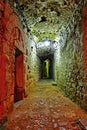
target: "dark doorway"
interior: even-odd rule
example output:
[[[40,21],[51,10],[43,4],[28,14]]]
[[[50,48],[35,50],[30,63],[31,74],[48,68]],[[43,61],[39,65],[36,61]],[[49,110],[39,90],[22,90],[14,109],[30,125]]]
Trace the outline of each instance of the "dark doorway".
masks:
[[[50,61],[51,60],[47,59],[43,61],[42,66],[42,77],[45,78],[49,78],[49,71]]]
[[[53,54],[49,54],[51,55],[45,56],[40,57],[41,63],[41,70],[40,68],[41,75],[41,79],[53,79],[53,56],[54,58]]]
[[[14,94],[14,102],[16,102],[22,100],[24,96],[24,65],[23,60],[24,62],[23,58],[24,60],[23,55],[23,53],[17,48],[16,47],[15,54],[15,81]]]

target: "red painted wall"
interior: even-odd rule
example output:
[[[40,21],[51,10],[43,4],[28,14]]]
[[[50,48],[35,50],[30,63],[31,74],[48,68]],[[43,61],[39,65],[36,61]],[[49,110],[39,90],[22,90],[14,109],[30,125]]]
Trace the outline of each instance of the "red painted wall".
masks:
[[[15,84],[19,85],[18,86],[18,90],[21,95],[22,96],[20,99],[20,95],[19,93],[19,97],[16,97],[20,100],[21,99],[23,99],[24,85],[25,81],[24,80],[24,50],[25,46],[24,44],[25,42],[23,29],[20,23],[18,18],[17,17],[14,13],[13,11],[8,4],[3,2],[3,0],[0,0],[0,121],[6,116],[7,116],[9,112],[13,109],[14,100]],[[21,52],[22,54],[22,58],[21,57],[19,61],[22,59],[22,63],[21,65],[21,61],[20,63],[20,67],[22,65],[21,70],[18,66],[16,68],[15,62],[15,52],[17,47]],[[17,74],[18,77],[16,81],[15,80],[15,68],[17,69],[18,73]],[[16,82],[17,80],[17,84]]]

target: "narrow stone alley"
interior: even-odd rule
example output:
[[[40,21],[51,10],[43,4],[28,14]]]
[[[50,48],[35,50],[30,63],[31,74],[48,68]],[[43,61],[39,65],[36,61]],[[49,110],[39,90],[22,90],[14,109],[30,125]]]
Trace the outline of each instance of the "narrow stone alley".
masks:
[[[87,0],[0,0],[0,130],[87,130]]]
[[[87,119],[87,115],[85,111],[80,109],[77,105],[73,103],[67,98],[59,91],[57,86],[55,85],[53,81],[49,80],[41,80],[34,85],[36,86],[32,86],[29,91],[29,96],[23,100],[16,103],[15,103],[14,107],[14,111],[9,115],[9,118],[6,130],[81,130],[81,128],[78,124],[77,122],[82,119],[83,120]]]

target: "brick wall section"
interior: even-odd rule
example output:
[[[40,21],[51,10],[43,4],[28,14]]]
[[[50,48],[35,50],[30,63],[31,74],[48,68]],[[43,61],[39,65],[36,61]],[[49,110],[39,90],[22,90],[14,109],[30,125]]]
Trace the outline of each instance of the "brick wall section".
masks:
[[[5,3],[1,0],[0,1],[0,120],[1,120],[13,109],[14,99],[14,95],[15,77],[15,56],[16,48],[21,51],[23,58],[22,70],[20,70],[20,73],[22,73],[23,79],[22,77],[21,80],[23,81],[22,84],[22,85],[19,83],[19,93],[21,93],[21,99],[23,98],[23,94],[25,87],[25,75],[27,70],[25,65],[27,56],[26,50],[28,42],[28,38],[26,34],[23,31],[23,29],[17,17],[14,13],[13,11],[8,4],[9,3]],[[19,82],[21,82],[21,81],[16,81]],[[20,77],[19,79],[17,80],[20,80]]]

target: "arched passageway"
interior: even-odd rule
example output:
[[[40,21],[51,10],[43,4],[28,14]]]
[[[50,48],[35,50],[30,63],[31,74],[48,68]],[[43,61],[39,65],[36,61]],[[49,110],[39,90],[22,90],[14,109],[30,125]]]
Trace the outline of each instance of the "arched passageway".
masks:
[[[80,124],[84,116],[87,121],[87,116],[86,112],[79,108],[63,95],[59,90],[59,89],[63,91],[66,96],[87,110],[87,54],[86,56],[87,48],[87,12],[87,8],[86,0],[78,0],[78,2],[73,1],[73,6],[67,2],[60,0],[63,2],[57,1],[51,1],[47,0],[47,3],[42,1],[31,1],[33,5],[30,8],[34,7],[33,13],[30,13],[31,16],[30,19],[33,15],[31,22],[28,16],[29,13],[27,13],[27,19],[25,16],[27,8],[31,5],[27,6],[24,0],[21,0],[21,2],[13,0],[0,0],[0,124],[2,124],[5,119],[9,117],[9,113],[15,108],[12,115],[9,119],[7,130],[22,129],[34,130],[39,129],[47,130],[60,129],[74,129],[81,130],[76,121],[80,117]],[[56,82],[56,87],[51,85],[55,85],[55,82],[48,82],[51,81],[46,79],[54,79]],[[38,82],[39,79],[45,79],[43,82]],[[24,95],[26,92],[27,98],[25,99]],[[41,44],[38,43],[36,43],[41,40]],[[40,6],[41,5],[40,11],[38,10]],[[32,12],[31,9],[29,9],[29,12]],[[61,18],[63,14],[63,20]],[[60,22],[64,20],[64,23]],[[69,17],[65,17],[69,15]],[[42,14],[41,9],[43,12]]]
[[[41,72],[40,76],[41,74],[40,79],[53,79],[54,78],[53,75],[54,77],[53,71],[54,61],[53,63],[54,59],[54,55],[53,54],[49,54],[51,55],[39,57],[40,59],[40,65],[41,63],[40,68],[40,74]]]

